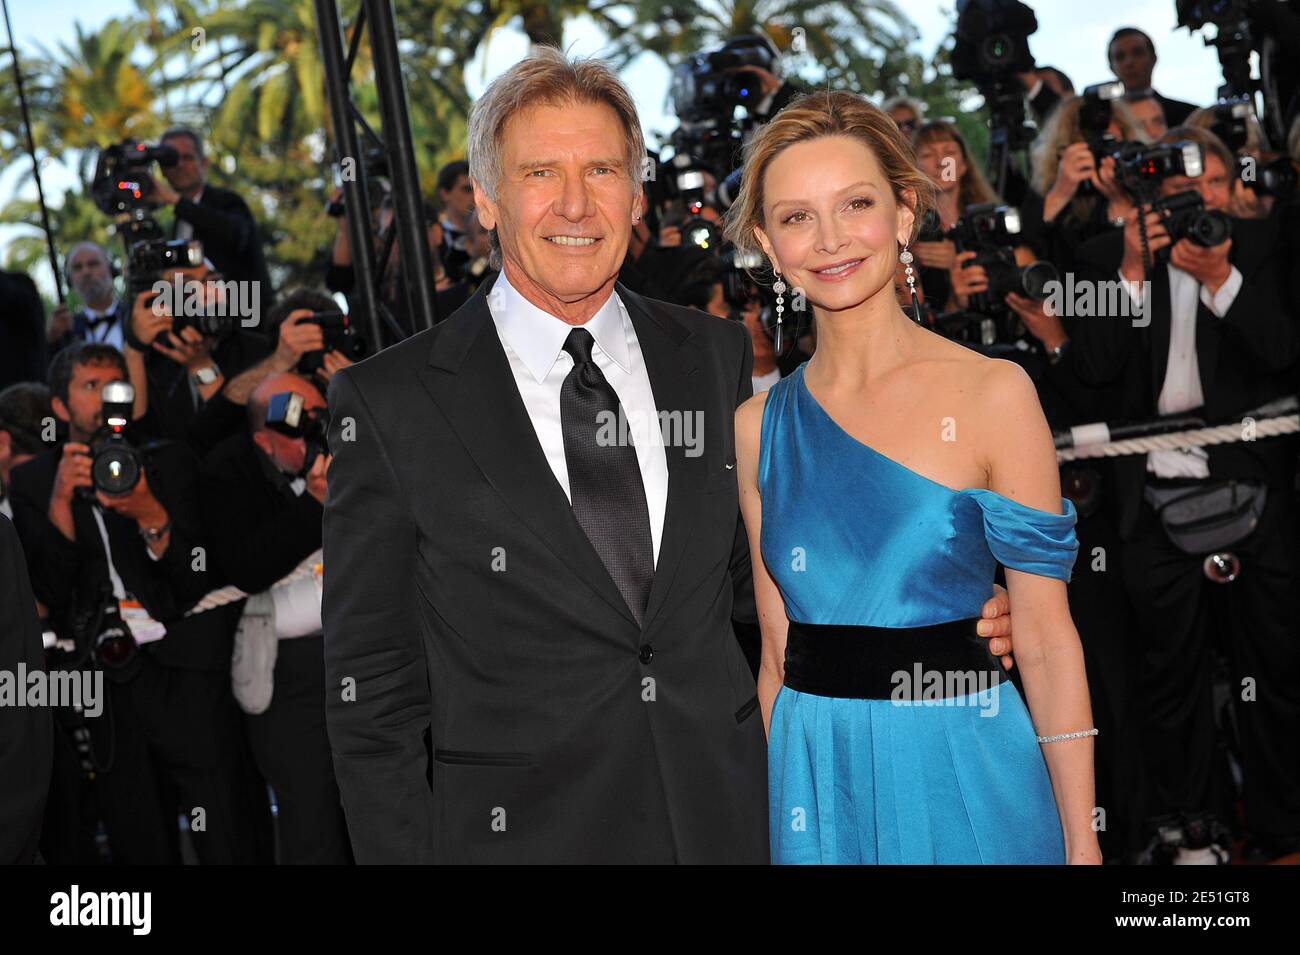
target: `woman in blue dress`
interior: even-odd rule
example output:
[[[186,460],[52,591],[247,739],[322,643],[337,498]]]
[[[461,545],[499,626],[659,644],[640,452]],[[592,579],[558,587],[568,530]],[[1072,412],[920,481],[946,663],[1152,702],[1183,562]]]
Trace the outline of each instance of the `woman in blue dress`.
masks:
[[[1092,721],[1081,648],[1068,609],[1066,588],[1077,550],[1074,507],[1061,497],[1053,442],[1032,383],[1018,365],[986,357],[922,328],[899,307],[893,280],[934,192],[893,121],[861,97],[847,92],[818,92],[793,101],[747,145],[741,193],[728,216],[727,235],[740,249],[761,251],[772,266],[786,317],[811,306],[818,334],[815,357],[737,411],[736,434],[741,503],[751,546],[763,645],[758,694],[768,737],[771,856],[777,863],[1100,863],[1094,820]],[[973,630],[1002,563],[1014,614],[1016,659],[1026,694],[1023,700]]]

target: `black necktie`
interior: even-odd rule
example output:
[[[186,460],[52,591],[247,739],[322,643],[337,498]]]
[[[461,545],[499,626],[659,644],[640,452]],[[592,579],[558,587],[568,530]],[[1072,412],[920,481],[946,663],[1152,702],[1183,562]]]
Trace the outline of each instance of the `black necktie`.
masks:
[[[618,397],[592,358],[593,338],[584,327],[571,330],[563,347],[575,362],[561,387],[561,420],[572,507],[576,517],[616,584],[639,625],[643,621],[654,573],[653,549],[647,501],[635,448],[627,434]]]

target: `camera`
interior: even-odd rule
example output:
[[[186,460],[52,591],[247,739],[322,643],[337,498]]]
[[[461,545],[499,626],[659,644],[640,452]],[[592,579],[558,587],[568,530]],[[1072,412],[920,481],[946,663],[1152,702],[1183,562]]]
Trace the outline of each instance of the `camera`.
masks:
[[[304,476],[309,472],[317,457],[322,454],[329,454],[327,438],[329,425],[328,407],[306,409],[304,396],[296,392],[288,391],[272,395],[268,401],[266,423],[268,427],[290,438],[304,440],[306,452],[300,476]]]
[[[1113,116],[1113,103],[1124,96],[1124,88],[1121,81],[1089,85],[1083,92],[1078,121],[1080,129],[1098,168],[1105,157],[1114,155],[1124,144],[1109,131]],[[1080,183],[1079,190],[1083,193],[1095,192],[1095,188],[1089,179]]]
[[[98,155],[91,193],[96,206],[105,214],[113,217],[137,215],[149,205],[148,195],[152,190],[152,179],[148,170],[156,162],[163,168],[174,166],[180,160],[175,148],[164,145],[150,145],[127,139],[104,148]]]
[[[1009,77],[1032,70],[1036,64],[1028,46],[1028,37],[1038,29],[1033,9],[1017,0],[961,0],[957,6],[956,42],[951,55],[954,78],[972,82],[978,85],[999,83]]]
[[[1225,213],[1215,210],[1206,210],[1201,195],[1194,191],[1186,191],[1157,200],[1152,206],[1153,211],[1160,212],[1172,244],[1184,239],[1203,247],[1212,247],[1226,241],[1232,234],[1231,220]],[[1168,248],[1160,250],[1168,255]]]
[[[762,96],[760,77],[751,68],[756,67],[775,73],[778,60],[777,52],[766,38],[758,35],[734,37],[715,50],[697,52],[673,69],[671,89],[674,112],[684,122],[705,121],[721,118],[730,120],[736,106],[745,106],[751,113]]]
[[[93,497],[93,492],[98,491],[114,496],[122,496],[130,493],[138,484],[144,468],[144,460],[141,452],[129,443],[124,433],[131,418],[135,395],[133,386],[124,380],[106,383],[101,391],[102,411],[102,424],[89,442],[92,465],[93,489],[78,489],[87,497]]]
[[[299,374],[309,378],[317,371],[324,367],[324,355],[330,351],[336,350],[354,362],[359,361],[369,354],[369,343],[351,322],[349,315],[337,310],[315,312],[302,320],[302,324],[312,324],[321,327],[325,348],[304,353],[300,358],[296,369]]]
[[[1007,294],[1013,292],[1039,300],[1046,299],[1046,286],[1059,278],[1055,266],[1048,262],[1038,260],[1022,267],[1016,263],[1014,247],[1022,242],[1019,210],[1012,207],[995,203],[970,205],[961,219],[944,236],[953,240],[959,252],[975,251],[977,255],[966,264],[983,266],[988,276],[989,289],[971,296],[969,311],[985,315],[1001,314],[1008,309],[1003,300]]]
[[[1123,143],[1115,152],[1118,178],[1131,195],[1140,203],[1153,203],[1159,196],[1161,180],[1173,176],[1196,178],[1202,175],[1205,169],[1204,156],[1200,143],[1184,140],[1176,142],[1158,145],[1135,143]]]

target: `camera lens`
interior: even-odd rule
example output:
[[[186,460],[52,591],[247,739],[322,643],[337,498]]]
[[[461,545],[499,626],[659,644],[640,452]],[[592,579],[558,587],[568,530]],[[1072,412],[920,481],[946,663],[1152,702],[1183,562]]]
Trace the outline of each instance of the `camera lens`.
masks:
[[[107,494],[118,495],[129,493],[138,483],[141,471],[139,459],[133,450],[120,446],[109,446],[96,455],[92,467],[92,474],[95,487]]]

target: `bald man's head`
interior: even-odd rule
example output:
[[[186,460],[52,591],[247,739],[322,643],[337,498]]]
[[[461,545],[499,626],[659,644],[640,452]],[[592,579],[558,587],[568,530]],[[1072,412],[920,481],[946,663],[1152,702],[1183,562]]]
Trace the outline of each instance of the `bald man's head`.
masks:
[[[274,395],[285,392],[292,392],[302,395],[304,399],[304,408],[308,410],[326,405],[326,401],[314,384],[300,375],[288,372],[267,377],[254,390],[248,402],[247,407],[251,431],[255,433],[265,429],[269,401]]]

